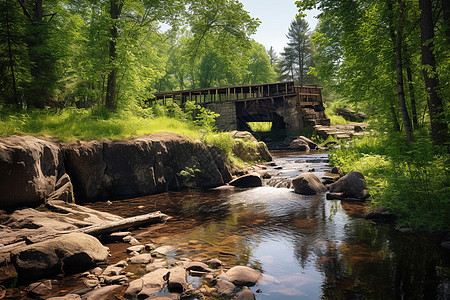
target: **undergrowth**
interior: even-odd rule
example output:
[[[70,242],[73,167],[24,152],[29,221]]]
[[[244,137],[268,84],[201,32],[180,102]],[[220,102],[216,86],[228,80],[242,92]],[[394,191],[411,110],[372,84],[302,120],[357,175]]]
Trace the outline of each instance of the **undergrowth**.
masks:
[[[224,151],[228,158],[238,166],[244,166],[244,162],[234,156],[232,150],[235,142],[229,134],[224,132],[218,132],[215,124],[215,120],[218,114],[192,103],[188,102],[182,109],[175,103],[170,103],[166,106],[156,105],[149,108],[133,107],[112,113],[101,107],[87,109],[67,108],[63,110],[50,109],[22,111],[12,110],[0,107],[0,136],[10,136],[16,134],[24,134],[50,138],[57,141],[66,142],[81,140],[126,139],[153,133],[174,133],[187,136],[193,139],[198,139],[208,145],[213,145]]]
[[[416,141],[408,145],[400,134],[380,135],[366,137],[352,141],[349,147],[335,150],[331,157],[332,164],[342,166],[345,172],[356,171],[363,173],[366,178],[371,196],[371,206],[376,207],[386,205],[398,218],[398,226],[405,226],[415,229],[424,229],[433,231],[450,230],[450,182],[449,169],[450,159],[445,149],[435,147],[424,132],[416,137]]]

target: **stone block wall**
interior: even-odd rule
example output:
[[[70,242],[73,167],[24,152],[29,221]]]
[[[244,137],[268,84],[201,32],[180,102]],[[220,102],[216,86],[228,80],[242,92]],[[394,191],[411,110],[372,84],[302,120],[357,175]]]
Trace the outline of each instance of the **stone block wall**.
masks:
[[[237,125],[236,106],[234,102],[220,102],[216,103],[209,103],[201,105],[220,115],[216,120],[216,124],[219,130],[228,131],[237,130]]]

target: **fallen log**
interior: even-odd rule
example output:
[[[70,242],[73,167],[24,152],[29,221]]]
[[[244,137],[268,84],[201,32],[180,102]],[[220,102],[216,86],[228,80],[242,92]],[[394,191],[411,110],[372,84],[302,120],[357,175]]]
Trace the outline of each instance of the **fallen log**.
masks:
[[[35,237],[30,236],[26,238],[26,244],[32,244],[44,241],[65,234],[69,233],[78,232],[85,233],[94,236],[98,236],[108,234],[119,231],[125,230],[132,227],[139,227],[145,225],[147,225],[164,222],[170,219],[171,217],[158,211],[151,213],[137,216],[119,220],[96,225],[89,226],[73,230],[61,232],[55,234],[47,235],[33,236]]]

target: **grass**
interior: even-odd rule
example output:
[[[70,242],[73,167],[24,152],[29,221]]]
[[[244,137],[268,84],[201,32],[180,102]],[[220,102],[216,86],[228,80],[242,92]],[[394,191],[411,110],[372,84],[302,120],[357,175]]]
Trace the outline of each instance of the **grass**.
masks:
[[[334,151],[331,160],[333,164],[342,166],[345,172],[356,171],[363,173],[367,181],[371,196],[371,205],[375,207],[386,205],[398,218],[398,226],[404,226],[414,229],[424,229],[432,231],[450,230],[450,220],[448,216],[450,212],[450,159],[444,149],[435,148],[425,133],[416,136],[416,142],[407,145],[400,134],[382,135],[366,137],[352,141],[349,148],[343,148]]]
[[[199,109],[194,113],[195,107],[189,107],[190,111],[182,111],[178,106],[170,107],[156,106],[148,109],[136,108],[132,110],[123,110],[116,113],[111,113],[102,108],[82,109],[70,108],[59,111],[50,109],[42,110],[32,110],[28,112],[13,111],[0,108],[0,136],[10,136],[16,134],[23,134],[43,137],[47,136],[54,140],[65,142],[81,140],[125,139],[155,133],[174,133],[190,137],[192,139],[198,139],[207,145],[213,145],[224,151],[230,161],[239,167],[244,167],[246,163],[255,163],[251,161],[242,161],[233,152],[233,148],[237,142],[226,132],[217,132],[214,128],[215,115],[209,111]]]
[[[272,126],[272,122],[248,122],[247,124],[249,125],[252,131],[257,132],[267,132],[271,131]]]
[[[106,113],[93,109],[66,109],[59,112],[48,110],[34,110],[28,113],[18,112],[13,113],[9,112],[1,111],[0,116],[0,135],[5,136],[9,136],[15,134],[26,134],[38,136],[51,136],[62,142],[81,140],[124,139],[151,133],[166,132],[176,133],[188,136],[194,139],[200,138],[200,134],[199,129],[189,122],[172,118],[165,116],[153,117],[150,113],[147,117],[128,111],[123,111],[116,113]]]

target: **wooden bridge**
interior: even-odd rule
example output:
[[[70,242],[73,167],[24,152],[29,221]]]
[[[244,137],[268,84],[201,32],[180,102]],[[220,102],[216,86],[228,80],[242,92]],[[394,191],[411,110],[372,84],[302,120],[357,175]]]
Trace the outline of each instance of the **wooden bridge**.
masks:
[[[151,103],[159,103],[166,105],[169,101],[173,101],[182,107],[188,101],[193,101],[197,104],[208,108],[221,115],[216,121],[220,130],[243,130],[248,129],[247,122],[272,122],[274,128],[286,128],[288,134],[300,134],[307,126],[322,125],[329,125],[329,120],[325,117],[320,87],[314,86],[296,86],[292,82],[285,82],[250,85],[232,86],[176,91],[160,93],[155,93]]]

